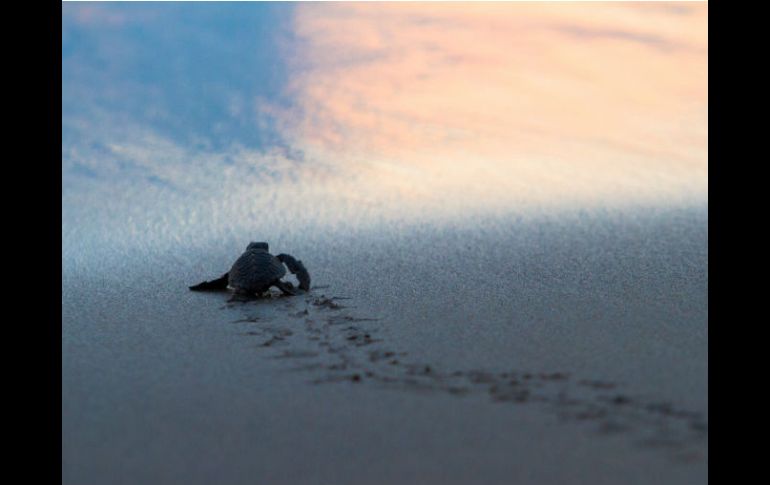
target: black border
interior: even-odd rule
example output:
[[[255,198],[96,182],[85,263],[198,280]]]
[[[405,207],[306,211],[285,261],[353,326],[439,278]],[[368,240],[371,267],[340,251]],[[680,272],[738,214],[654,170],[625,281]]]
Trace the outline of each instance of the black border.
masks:
[[[61,183],[62,176],[61,161],[62,131],[62,91],[61,87],[62,77],[62,2],[58,2],[49,15],[49,41],[51,49],[50,75],[47,79],[51,90],[49,126],[54,141],[50,148],[51,159],[56,161],[57,170],[53,170],[50,179],[49,193],[58,195],[51,205],[51,209],[56,215],[52,220],[50,229],[52,238],[55,234],[61,243],[62,212]],[[55,454],[51,463],[59,465],[52,467],[51,473],[58,477],[57,483],[61,483],[62,471],[62,447],[61,404],[62,388],[61,373],[62,351],[61,341],[62,329],[61,304],[61,290],[56,311],[51,307],[49,315],[51,322],[58,322],[58,325],[52,325],[51,351],[52,361],[50,365],[52,385],[52,402],[59,403],[50,419],[54,438],[50,451]],[[50,267],[56,268],[59,277],[58,282],[62,282],[62,265],[60,253],[54,256],[52,252]]]

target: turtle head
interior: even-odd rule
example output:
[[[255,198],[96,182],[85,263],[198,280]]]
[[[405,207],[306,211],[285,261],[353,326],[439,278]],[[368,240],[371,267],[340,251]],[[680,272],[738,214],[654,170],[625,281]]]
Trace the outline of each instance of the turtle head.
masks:
[[[247,251],[250,250],[260,250],[269,251],[269,247],[267,242],[251,242],[247,247]]]

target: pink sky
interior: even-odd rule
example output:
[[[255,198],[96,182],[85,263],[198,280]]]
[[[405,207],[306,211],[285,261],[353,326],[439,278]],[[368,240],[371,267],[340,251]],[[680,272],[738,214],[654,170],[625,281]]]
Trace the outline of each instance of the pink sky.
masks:
[[[680,194],[705,198],[707,185],[708,85],[707,3],[575,3],[306,3],[297,5],[293,28],[300,41],[288,47],[293,76],[289,89],[297,103],[294,109],[282,112],[263,104],[257,107],[277,116],[291,142],[313,156],[354,167],[369,181],[368,193],[398,191],[401,196],[418,200],[440,193],[454,193],[505,205],[521,201],[576,202],[611,198],[646,199]]]

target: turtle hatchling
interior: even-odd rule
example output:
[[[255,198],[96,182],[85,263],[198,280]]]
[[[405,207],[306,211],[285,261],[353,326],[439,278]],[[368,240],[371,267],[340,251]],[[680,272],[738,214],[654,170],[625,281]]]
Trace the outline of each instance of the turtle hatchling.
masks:
[[[284,265],[298,278],[300,290],[308,291],[310,287],[310,275],[302,262],[287,254],[280,254],[276,256],[269,253],[268,242],[251,242],[247,247],[245,252],[236,260],[229,271],[217,279],[200,283],[188,288],[194,291],[206,291],[230,289],[234,291],[234,299],[260,296],[274,286],[280,289],[286,295],[296,295],[296,290],[290,282],[280,280],[287,274]]]

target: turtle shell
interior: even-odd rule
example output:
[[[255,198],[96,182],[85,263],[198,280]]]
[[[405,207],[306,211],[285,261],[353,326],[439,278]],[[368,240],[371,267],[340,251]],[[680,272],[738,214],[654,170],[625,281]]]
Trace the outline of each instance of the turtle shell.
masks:
[[[286,273],[286,269],[280,260],[263,249],[249,249],[240,256],[235,262],[229,272],[228,284],[231,288],[251,292],[265,291],[272,282],[283,277]]]

